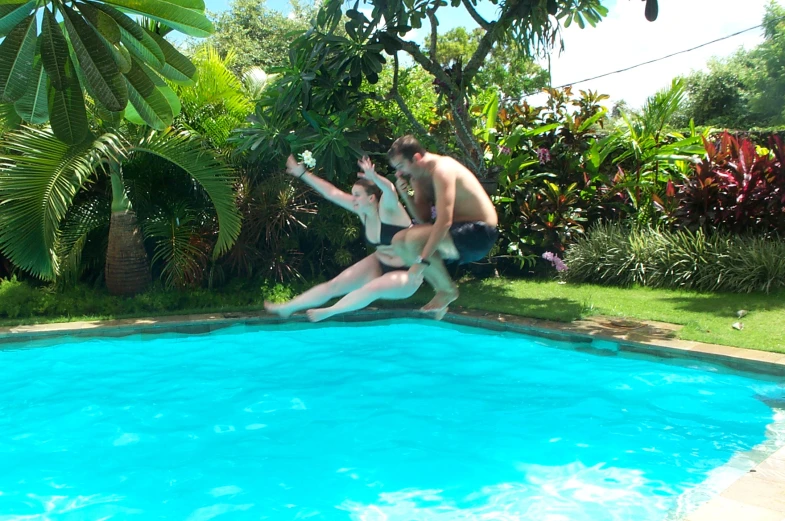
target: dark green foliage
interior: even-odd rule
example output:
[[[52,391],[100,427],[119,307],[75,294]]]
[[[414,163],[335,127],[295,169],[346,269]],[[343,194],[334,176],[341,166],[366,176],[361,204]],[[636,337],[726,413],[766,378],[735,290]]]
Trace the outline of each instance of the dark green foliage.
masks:
[[[257,66],[268,72],[272,68],[285,66],[288,61],[288,50],[294,33],[304,32],[309,28],[313,13],[312,8],[302,6],[298,3],[293,3],[292,18],[287,17],[278,10],[268,8],[263,0],[233,0],[228,10],[221,12],[215,19],[216,32],[207,40],[222,56],[232,52],[236,57],[231,64],[231,69],[239,76],[246,72],[250,67]]]
[[[55,319],[83,318],[87,317],[106,318],[137,316],[160,316],[183,313],[254,310],[261,308],[264,300],[281,301],[290,298],[301,289],[283,285],[272,281],[256,280],[243,282],[237,281],[218,290],[192,289],[185,291],[164,290],[160,285],[145,293],[132,298],[116,297],[110,295],[104,290],[81,285],[60,291],[36,285],[13,278],[0,281],[0,320],[14,319],[25,320],[40,318]]]
[[[702,230],[669,232],[648,228],[627,228],[612,224],[601,224],[592,228],[585,237],[579,237],[566,253],[567,270],[560,275],[569,282],[587,282],[621,286],[640,285],[654,287],[691,289],[702,291],[724,291],[742,293],[777,291],[785,287],[785,243],[778,237],[767,238],[721,233],[706,235]]]
[[[685,127],[691,119],[698,125],[710,125],[723,128],[742,129],[753,127],[764,127],[785,124],[785,77],[782,73],[785,62],[785,9],[772,0],[767,6],[763,21],[764,31],[764,42],[750,50],[741,49],[729,58],[709,60],[707,72],[696,71],[685,77],[689,101],[680,115],[678,124]]]

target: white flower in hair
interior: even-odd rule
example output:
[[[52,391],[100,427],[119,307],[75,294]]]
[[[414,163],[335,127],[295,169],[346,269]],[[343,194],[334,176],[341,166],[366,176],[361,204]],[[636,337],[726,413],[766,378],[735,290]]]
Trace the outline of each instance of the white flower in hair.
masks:
[[[313,169],[316,165],[316,160],[313,156],[312,152],[306,149],[300,156],[301,161],[307,168]]]

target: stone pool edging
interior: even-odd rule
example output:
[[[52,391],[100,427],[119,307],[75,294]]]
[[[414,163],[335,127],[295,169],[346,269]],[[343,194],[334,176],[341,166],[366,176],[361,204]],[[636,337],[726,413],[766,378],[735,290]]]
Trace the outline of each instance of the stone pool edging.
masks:
[[[609,350],[643,354],[664,358],[695,359],[715,363],[737,369],[785,377],[785,354],[753,350],[675,339],[679,326],[649,321],[633,321],[608,317],[598,317],[566,323],[524,318],[505,314],[459,309],[444,316],[444,321],[453,324],[478,327],[496,331],[511,332],[582,344],[577,350],[601,352]],[[208,313],[202,314],[114,320],[58,323],[0,328],[0,349],[12,347],[16,344],[67,335],[81,337],[116,337],[140,334],[144,336],[166,333],[204,334],[238,324],[257,325],[307,322],[306,317],[298,315],[286,320],[263,313]],[[685,521],[785,521],[785,448],[784,446],[687,517]],[[351,322],[403,318],[429,318],[419,311],[392,309],[368,309],[351,314],[333,318],[331,322]]]
[[[445,316],[444,322],[483,328],[496,331],[507,331],[586,345],[580,349],[601,351],[608,349],[649,355],[662,358],[689,358],[721,364],[736,369],[785,377],[785,354],[675,339],[675,335],[681,326],[659,322],[632,320],[601,316],[567,323],[527,318],[507,314],[458,308]],[[57,337],[64,334],[81,337],[98,336],[114,337],[135,334],[148,335],[166,333],[202,334],[238,324],[255,325],[290,323],[308,323],[305,315],[295,315],[286,320],[261,312],[221,312],[213,313],[110,320],[78,321],[7,327],[0,327],[0,349],[9,344]],[[337,317],[325,322],[353,322],[375,320],[429,318],[428,314],[409,309],[369,309]]]

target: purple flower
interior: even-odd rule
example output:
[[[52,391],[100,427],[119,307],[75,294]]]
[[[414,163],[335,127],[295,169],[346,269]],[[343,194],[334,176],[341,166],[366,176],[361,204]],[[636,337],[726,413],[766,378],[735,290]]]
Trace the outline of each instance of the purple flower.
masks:
[[[559,272],[565,271],[567,268],[566,264],[564,263],[562,259],[558,257],[555,253],[551,252],[546,252],[542,254],[542,258],[551,263],[555,269]]]
[[[540,148],[537,152],[538,157],[540,164],[544,164],[550,161],[551,159],[550,151],[546,148]]]
[[[500,148],[500,152],[501,154],[510,155],[511,151],[510,148],[506,147],[507,146],[503,146]]]

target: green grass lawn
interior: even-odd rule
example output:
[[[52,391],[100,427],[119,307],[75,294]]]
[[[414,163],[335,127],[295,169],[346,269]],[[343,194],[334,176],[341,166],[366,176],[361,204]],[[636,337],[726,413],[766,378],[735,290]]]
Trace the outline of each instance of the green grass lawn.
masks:
[[[601,315],[668,322],[685,326],[677,335],[683,339],[785,353],[785,292],[767,295],[711,294],[643,288],[619,288],[591,285],[560,284],[556,282],[499,278],[461,282],[461,296],[456,304],[469,309],[508,313],[521,316],[566,322],[594,315]],[[236,285],[219,291],[195,290],[178,292],[155,290],[131,299],[111,297],[104,291],[81,287],[61,293],[35,288],[20,282],[2,282],[0,286],[0,326],[58,321],[259,310],[265,297],[280,300],[292,295],[292,290],[281,286],[265,287]],[[429,288],[424,288],[408,301],[390,302],[384,305],[398,307],[417,306],[427,301],[433,293]],[[750,313],[741,320],[745,328],[739,332],[731,327],[737,321],[736,312],[744,308]]]
[[[618,288],[583,284],[579,285],[544,281],[496,279],[463,283],[458,304],[467,308],[501,312],[528,317],[564,321],[569,321],[589,316],[600,315],[667,322],[684,326],[678,334],[681,339],[785,353],[785,292],[773,294],[718,294],[643,288]],[[747,310],[749,314],[740,320],[735,313],[741,309]],[[733,329],[732,324],[738,321],[743,322],[744,330]]]

